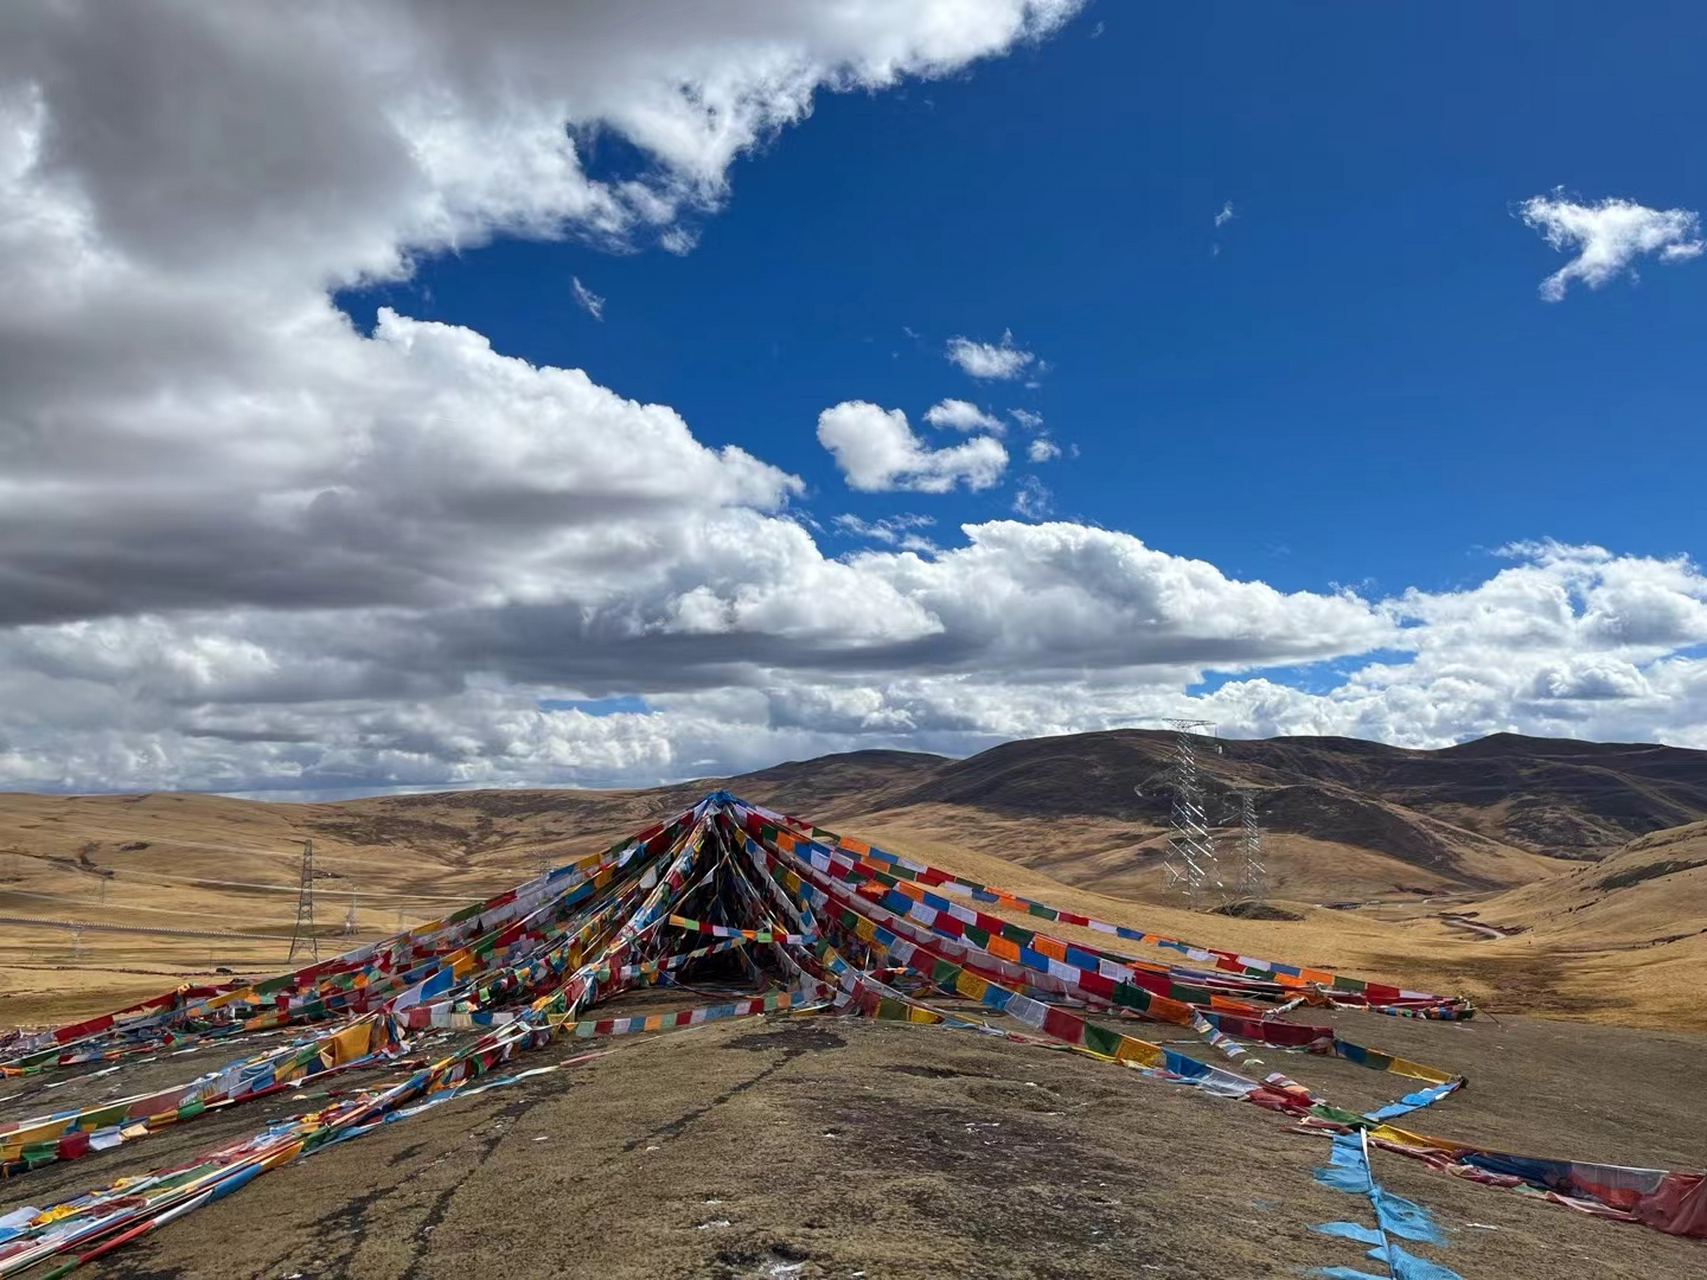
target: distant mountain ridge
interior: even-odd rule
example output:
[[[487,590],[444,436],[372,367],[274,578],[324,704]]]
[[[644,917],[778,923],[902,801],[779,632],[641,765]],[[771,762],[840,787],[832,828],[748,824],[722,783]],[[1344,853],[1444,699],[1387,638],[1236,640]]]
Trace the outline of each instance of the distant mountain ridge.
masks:
[[[1236,792],[1255,789],[1265,826],[1320,836],[1319,823],[1366,825],[1368,839],[1405,842],[1392,818],[1438,837],[1442,828],[1545,855],[1573,857],[1612,849],[1649,832],[1707,819],[1707,752],[1651,744],[1602,744],[1500,734],[1439,750],[1412,750],[1339,737],[1201,740],[1198,754],[1211,800],[1231,810]],[[1055,815],[1090,815],[1165,822],[1170,800],[1165,777],[1173,735],[1149,730],[1115,730],[1010,742],[962,760],[906,752],[859,752],[789,763],[722,781],[811,813],[858,797],[867,812],[933,802]]]
[[[1600,744],[1503,734],[1440,750],[1414,750],[1334,736],[1198,742],[1210,820],[1234,824],[1241,792],[1251,792],[1276,870],[1276,891],[1301,896],[1390,892],[1484,891],[1532,882],[1561,870],[1556,859],[1596,859],[1647,833],[1707,818],[1707,752],[1647,744]],[[1083,885],[1143,897],[1154,891],[1171,805],[1168,771],[1174,736],[1166,731],[1115,730],[1009,742],[964,759],[901,751],[857,751],[778,765],[750,773],[630,792],[502,791],[383,797],[318,807],[317,827],[359,842],[368,823],[392,839],[442,840],[467,821],[493,836],[552,814],[573,826],[612,829],[678,807],[715,786],[819,822],[927,830]]]

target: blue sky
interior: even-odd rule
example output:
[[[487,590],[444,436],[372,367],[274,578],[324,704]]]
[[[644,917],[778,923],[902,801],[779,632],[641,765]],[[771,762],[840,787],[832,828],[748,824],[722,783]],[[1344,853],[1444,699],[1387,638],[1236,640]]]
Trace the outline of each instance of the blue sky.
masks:
[[[1037,0],[856,5],[748,0],[445,6],[386,0],[327,24],[300,6],[15,6],[1,20],[0,144],[0,638],[0,786],[54,790],[194,788],[276,794],[470,785],[627,785],[724,773],[864,746],[969,753],[1006,739],[1202,717],[1230,736],[1331,733],[1426,749],[1500,731],[1707,747],[1707,596],[1699,507],[1707,164],[1689,142],[1707,14],[1671,6],[1146,5]]]
[[[1662,126],[1693,113],[1690,28],[1707,17],[1657,6],[1611,21],[1589,4],[1463,8],[1460,18],[1400,6],[1100,6],[1053,39],[951,77],[886,93],[821,94],[811,117],[736,164],[728,206],[695,222],[700,242],[687,256],[511,240],[427,263],[412,281],[349,298],[358,318],[378,302],[478,329],[509,355],[581,368],[625,396],[673,405],[703,441],[736,443],[808,480],[811,515],[928,513],[948,538],[955,524],[1007,515],[1014,488],[936,496],[849,493],[812,432],[819,411],[848,398],[904,409],[912,421],[943,396],[1040,412],[1052,437],[1079,455],[1016,470],[1048,485],[1058,515],[1132,531],[1153,545],[1290,589],[1448,587],[1486,575],[1492,548],[1544,537],[1654,555],[1701,550],[1698,477],[1707,461],[1707,436],[1696,423],[1707,367],[1693,351],[1707,315],[1707,269],[1641,264],[1640,276],[1543,304],[1535,285],[1564,261],[1515,215],[1520,201],[1560,186],[1589,199],[1616,193],[1659,208],[1703,203],[1707,163]],[[951,335],[997,340],[1004,329],[1053,367],[1036,388],[971,380],[941,357]],[[602,323],[575,305],[571,277],[607,299]],[[1218,231],[1212,218],[1230,200],[1236,216]],[[603,147],[633,165],[632,148]]]

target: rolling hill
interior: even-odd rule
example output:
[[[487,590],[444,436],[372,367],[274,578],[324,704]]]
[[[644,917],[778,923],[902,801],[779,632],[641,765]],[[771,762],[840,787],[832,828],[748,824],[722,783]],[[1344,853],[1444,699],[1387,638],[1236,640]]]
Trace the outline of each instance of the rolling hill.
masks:
[[[544,865],[600,848],[716,787],[997,882],[1092,895],[1190,935],[1292,956],[1306,937],[1315,955],[1405,972],[1433,945],[1474,948],[1448,976],[1494,989],[1506,943],[1472,944],[1434,918],[1448,905],[1527,931],[1520,948],[1582,945],[1597,954],[1694,929],[1677,889],[1707,869],[1648,875],[1643,840],[1672,840],[1658,831],[1707,820],[1707,753],[1656,746],[1562,742],[1503,735],[1440,751],[1411,751],[1347,739],[1301,738],[1201,743],[1210,817],[1233,819],[1241,791],[1252,794],[1263,827],[1270,894],[1302,919],[1295,925],[1172,917],[1159,872],[1171,799],[1166,776],[1171,734],[1129,730],[1011,742],[964,760],[907,752],[865,751],[792,762],[737,777],[626,791],[504,790],[378,796],[334,803],[286,804],[177,793],[83,796],[0,794],[0,1023],[21,1019],[89,983],[92,1008],[113,992],[157,990],[163,975],[278,966],[293,922],[300,841],[315,843],[319,933],[371,937],[511,885]],[[1690,836],[1659,848],[1652,863],[1695,859]],[[1320,910],[1318,903],[1385,903],[1357,912]],[[96,923],[77,941],[72,922]]]

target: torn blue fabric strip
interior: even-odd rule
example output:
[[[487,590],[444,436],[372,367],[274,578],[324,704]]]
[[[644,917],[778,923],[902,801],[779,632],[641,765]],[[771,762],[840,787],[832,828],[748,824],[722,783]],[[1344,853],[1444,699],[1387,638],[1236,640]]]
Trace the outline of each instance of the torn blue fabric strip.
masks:
[[[1345,1238],[1366,1244],[1379,1245],[1383,1244],[1383,1238],[1378,1230],[1347,1221],[1336,1221],[1311,1225],[1309,1229],[1321,1234]]]
[[[1426,1208],[1395,1194],[1378,1184],[1373,1184],[1369,1196],[1374,1205],[1378,1222],[1387,1233],[1405,1239],[1435,1244],[1446,1244],[1445,1237]]]
[[[1397,1245],[1390,1244],[1386,1246],[1371,1249],[1368,1256],[1380,1261],[1385,1261],[1393,1280],[1463,1280],[1462,1276],[1452,1269],[1411,1254]]]
[[[1444,1235],[1425,1208],[1374,1183],[1361,1133],[1334,1135],[1330,1164],[1315,1170],[1316,1181],[1326,1186],[1364,1196],[1370,1201],[1377,1223],[1376,1229],[1345,1221],[1316,1224],[1311,1230],[1375,1246],[1366,1256],[1386,1264],[1390,1280],[1463,1280],[1455,1271],[1407,1252],[1389,1238],[1393,1237],[1444,1245]],[[1314,1274],[1345,1280],[1360,1280],[1370,1274],[1347,1267],[1317,1269]]]
[[[1460,1085],[1458,1081],[1452,1081],[1411,1093],[1368,1114],[1364,1118],[1374,1121],[1382,1121],[1404,1115],[1427,1106],[1455,1091]]]
[[[1367,1194],[1373,1185],[1367,1161],[1364,1155],[1360,1134],[1335,1134],[1332,1140],[1331,1164],[1326,1167],[1318,1167],[1315,1171],[1315,1179],[1323,1185],[1350,1193]]]

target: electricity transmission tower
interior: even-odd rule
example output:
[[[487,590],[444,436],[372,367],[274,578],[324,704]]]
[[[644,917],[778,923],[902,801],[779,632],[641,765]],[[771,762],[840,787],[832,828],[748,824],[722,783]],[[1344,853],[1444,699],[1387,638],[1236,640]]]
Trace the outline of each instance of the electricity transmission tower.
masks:
[[[314,929],[313,883],[314,878],[312,840],[305,840],[303,844],[298,901],[296,915],[287,963],[295,959],[299,949],[308,951],[314,961],[318,962],[318,944]]]
[[[1241,794],[1241,840],[1237,875],[1235,879],[1235,900],[1261,904],[1267,897],[1266,871],[1262,854],[1262,831],[1257,819],[1254,792],[1246,791]]]
[[[344,921],[343,932],[344,937],[352,937],[356,935],[359,927],[357,914],[358,906],[357,887],[352,883],[350,904]]]
[[[1211,721],[1172,718],[1166,722],[1176,733],[1168,780],[1172,794],[1171,830],[1163,866],[1165,890],[1178,895],[1191,910],[1201,910],[1213,899],[1224,899],[1226,894],[1214,837],[1204,811],[1203,791],[1197,763],[1195,737],[1203,731],[1215,728]]]
[[[74,923],[72,927],[72,936],[74,961],[79,964],[86,958],[85,935],[85,926],[81,923]]]

